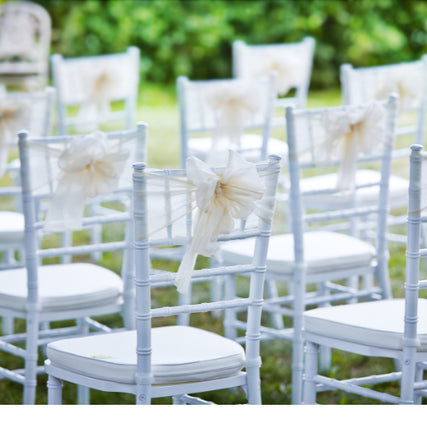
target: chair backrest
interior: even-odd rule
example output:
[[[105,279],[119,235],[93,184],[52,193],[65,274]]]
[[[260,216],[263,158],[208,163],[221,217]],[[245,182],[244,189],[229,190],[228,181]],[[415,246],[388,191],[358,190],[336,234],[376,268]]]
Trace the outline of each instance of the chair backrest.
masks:
[[[427,248],[425,244],[425,236],[422,236],[422,225],[427,222],[426,208],[427,176],[427,156],[421,145],[412,145],[410,157],[409,194],[407,226],[406,273],[405,284],[405,304],[403,344],[403,355],[401,389],[401,397],[403,402],[413,402],[414,396],[414,381],[416,377],[416,354],[419,343],[417,332],[417,326],[419,318],[418,309],[419,291],[427,288],[427,281],[420,279],[420,258],[427,258]]]
[[[146,125],[140,122],[135,130],[112,133],[103,133],[97,132],[87,135],[33,138],[25,130],[19,133],[19,154],[20,152],[23,209],[25,220],[25,263],[29,278],[28,287],[29,291],[28,298],[33,302],[37,301],[37,266],[43,258],[55,258],[65,255],[91,254],[96,251],[106,252],[124,250],[123,274],[127,274],[125,287],[130,292],[132,269],[129,270],[132,248],[131,216],[129,210],[132,188],[131,166],[134,161],[145,160]],[[124,237],[120,231],[109,241],[98,243],[87,243],[84,237],[74,241],[70,246],[62,246],[60,238],[55,237],[56,233],[62,233],[66,230],[76,232],[90,228],[97,224],[101,226],[115,223],[126,229]],[[102,212],[91,210],[91,205],[103,202],[111,202]]]
[[[332,230],[338,230],[343,227],[342,231],[361,236],[369,231],[363,229],[364,225],[371,227],[374,220],[377,252],[385,256],[387,249],[385,240],[388,206],[388,188],[396,117],[396,98],[392,95],[388,100],[370,104],[345,106],[322,109],[298,110],[288,107],[286,111],[289,172],[290,185],[289,196],[290,221],[296,249],[295,261],[297,265],[304,260],[303,234],[304,230],[320,226],[325,230],[327,226]],[[355,177],[358,169],[368,167],[380,168],[380,179],[360,183]],[[378,204],[363,206],[358,205],[358,194],[362,191],[378,191]],[[317,176],[315,180],[321,182],[324,176],[334,177],[328,186],[301,187],[302,178]],[[312,209],[305,213],[305,207]]]
[[[259,368],[259,331],[266,257],[280,166],[280,156],[271,156],[268,162],[256,165],[242,160],[238,154],[232,153],[227,168],[210,169],[206,164],[194,158],[189,160],[187,170],[161,171],[146,171],[143,164],[134,165],[134,219],[136,270],[136,305],[138,361],[136,380],[141,393],[149,398],[151,371],[150,361],[151,349],[150,342],[152,318],[211,311],[237,307],[248,310],[248,328],[246,338],[246,369]],[[244,298],[203,303],[151,308],[150,288],[154,285],[158,286],[176,283],[181,292],[186,292],[181,283],[182,278],[195,282],[211,280],[215,277],[238,273],[251,275],[249,298]],[[205,250],[214,254],[216,241],[240,239],[255,236],[256,242],[253,261],[249,264],[224,267],[201,268],[193,271],[193,263],[187,264],[188,258],[198,253],[199,244],[205,245]],[[150,249],[157,246],[178,245],[189,243],[178,273],[150,273]],[[251,202],[238,214],[232,204],[238,200],[234,196],[238,193],[245,196],[246,202],[257,199],[255,210],[247,208]],[[158,212],[163,212],[168,226],[164,231],[165,235],[157,235],[151,231],[157,229]],[[233,203],[225,205],[224,217],[220,220],[215,209],[221,205],[225,192]],[[194,165],[200,174],[198,178],[194,174]],[[150,198],[157,195],[157,201],[153,204]],[[207,203],[207,211],[199,211]],[[237,193],[231,195],[233,184]],[[159,202],[163,204],[163,208],[159,208]],[[219,235],[212,233],[214,228]],[[197,205],[196,212],[192,209]]]
[[[49,87],[39,92],[6,92],[0,95],[0,172],[11,169],[11,165],[7,166],[8,156],[10,149],[17,146],[17,140],[16,135],[21,129],[26,129],[35,137],[45,137],[51,135],[52,127],[54,99],[55,92],[53,88]]]
[[[260,45],[249,45],[242,41],[235,41],[232,46],[233,70],[233,76],[237,78],[244,78],[260,76],[273,71],[277,72],[276,85],[276,91],[277,95],[276,106],[281,107],[292,105],[298,108],[304,108],[306,104],[310,82],[313,59],[315,47],[315,40],[311,37],[305,37],[302,41],[293,43],[270,44]],[[291,89],[295,89],[294,94],[286,96]]]
[[[240,146],[243,135],[248,132],[261,134],[262,142],[258,158],[266,160],[267,150],[267,145],[270,134],[270,123],[274,97],[274,73],[264,77],[241,79],[229,79],[194,81],[182,76],[177,78],[177,90],[180,118],[181,150],[181,166],[184,167],[186,159],[190,154],[188,148],[188,143],[191,138],[199,136],[211,138],[211,152],[220,151],[226,153],[229,148],[243,153],[243,144]]]
[[[0,8],[0,59],[0,74],[34,74],[41,75],[44,84],[46,83],[48,75],[48,57],[50,48],[51,34],[51,20],[47,11],[41,6],[35,3],[23,1],[3,3]]]
[[[408,156],[408,147],[412,144],[424,144],[425,118],[427,97],[426,93],[427,71],[427,57],[416,61],[387,65],[371,67],[354,68],[351,64],[343,64],[340,69],[343,103],[348,105],[366,103],[376,100],[385,99],[392,92],[399,96],[399,118],[396,130],[397,136],[412,135],[412,139],[404,144],[404,149],[397,140],[393,157]]]
[[[137,105],[139,78],[139,49],[135,47],[129,47],[126,52],[121,53],[88,57],[64,58],[58,54],[52,55],[51,59],[53,83],[57,91],[58,123],[58,133],[66,135],[72,128],[85,132],[98,129],[100,125],[112,122],[117,122],[115,128],[106,130],[131,129],[134,125]]]

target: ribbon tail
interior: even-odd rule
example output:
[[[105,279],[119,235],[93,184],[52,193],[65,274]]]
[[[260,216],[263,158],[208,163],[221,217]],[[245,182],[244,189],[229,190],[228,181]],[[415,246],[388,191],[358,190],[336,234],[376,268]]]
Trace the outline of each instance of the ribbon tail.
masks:
[[[64,187],[52,198],[50,206],[44,226],[44,230],[50,232],[59,232],[67,230],[74,230],[82,228],[82,221],[86,199],[86,195],[82,192],[70,192]]]
[[[84,133],[92,131],[98,127],[98,113],[96,104],[92,102],[88,102],[81,105],[79,109],[77,117],[78,117],[78,124],[75,125],[77,132]]]
[[[193,249],[192,244],[188,249],[184,255],[179,267],[175,280],[175,284],[177,288],[178,292],[184,295],[187,294],[189,289],[193,270],[196,262],[197,256],[197,252]]]
[[[355,184],[355,180],[357,160],[357,141],[349,135],[346,135],[344,143],[343,152],[337,177],[337,189],[344,191],[350,191],[354,189]]]

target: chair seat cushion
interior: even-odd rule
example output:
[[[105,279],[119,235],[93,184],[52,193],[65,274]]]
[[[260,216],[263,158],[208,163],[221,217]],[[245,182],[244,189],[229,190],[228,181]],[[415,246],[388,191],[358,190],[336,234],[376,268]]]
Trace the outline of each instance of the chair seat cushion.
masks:
[[[369,266],[373,261],[375,254],[375,250],[373,246],[356,238],[344,234],[325,231],[304,232],[304,245],[306,270],[308,274],[324,273],[331,271],[347,270],[364,266]],[[294,257],[293,234],[271,235],[267,257],[267,270],[279,274],[289,274],[293,272],[295,267]],[[255,239],[247,239],[238,241],[227,242],[221,245],[221,257],[229,263],[245,264],[250,262],[254,247]]]
[[[0,246],[3,244],[18,244],[22,245],[24,242],[24,217],[21,213],[5,211],[0,211]]]
[[[211,332],[187,326],[167,326],[152,329],[152,372],[155,384],[163,384],[201,381],[227,377],[237,374],[244,365],[244,351],[240,344]],[[61,340],[50,343],[47,348],[47,355],[52,365],[95,378],[111,381],[134,384],[136,371],[136,331],[126,331]]]
[[[259,161],[259,150],[261,149],[262,141],[261,135],[255,134],[246,134],[242,136],[240,148],[244,152],[246,159],[254,161]],[[204,160],[206,160],[207,155],[212,151],[212,138],[208,137],[201,137],[199,138],[193,138],[188,141],[188,149],[190,153]],[[287,146],[285,141],[270,137],[268,141],[268,154],[274,154],[282,156],[284,158],[287,152]],[[227,159],[228,153],[225,149],[225,162]]]
[[[404,309],[405,303],[404,299],[385,300],[320,308],[306,311],[303,318],[304,331],[354,343],[395,350],[402,349],[402,343],[404,323]],[[419,309],[418,313],[419,319],[418,327],[419,351],[427,351],[427,299],[418,299]]]
[[[105,268],[90,263],[74,263],[70,264],[48,265],[39,267],[38,271],[39,291],[39,301],[42,311],[70,310],[108,303],[109,301],[113,302],[121,296],[122,288],[122,280],[117,274]],[[18,269],[4,270],[0,271],[0,306],[24,311],[26,306],[27,292],[27,271],[24,267]]]
[[[407,206],[409,181],[406,179],[396,175],[391,175],[389,183],[389,200],[391,208],[398,208]],[[337,174],[332,173],[309,178],[305,178],[300,181],[301,192],[305,192],[322,189],[332,189],[336,188],[337,178]],[[305,204],[308,206],[321,209],[325,208],[340,208],[345,200],[342,196],[335,194],[331,195],[323,194],[320,196],[308,196],[304,197]],[[360,189],[357,193],[356,199],[358,206],[369,206],[378,203],[379,186]],[[380,178],[380,172],[373,170],[358,170],[356,176],[356,182],[360,185],[379,182]]]

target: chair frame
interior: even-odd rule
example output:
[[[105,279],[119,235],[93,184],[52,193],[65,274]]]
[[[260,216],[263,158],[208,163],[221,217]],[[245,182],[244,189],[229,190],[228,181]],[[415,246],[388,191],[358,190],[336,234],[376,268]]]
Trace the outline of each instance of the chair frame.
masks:
[[[44,365],[37,366],[38,348],[62,336],[85,335],[91,330],[109,332],[110,328],[94,320],[90,316],[118,313],[122,314],[125,328],[130,329],[134,327],[133,306],[134,302],[133,281],[133,265],[132,224],[130,212],[117,212],[83,219],[83,227],[89,227],[95,223],[103,224],[118,223],[127,224],[128,231],[122,241],[42,249],[39,248],[40,233],[43,223],[38,218],[39,201],[47,196],[32,194],[29,171],[31,163],[27,149],[33,143],[42,143],[57,144],[69,141],[80,136],[68,136],[37,138],[30,138],[26,130],[18,133],[21,165],[22,201],[25,218],[25,264],[28,290],[26,310],[22,311],[11,308],[0,307],[0,316],[26,319],[26,332],[22,334],[13,333],[0,338],[0,349],[14,355],[25,359],[25,369],[11,370],[0,367],[0,376],[24,385],[23,404],[34,404],[37,374],[44,372]],[[41,311],[38,297],[38,271],[41,259],[59,257],[63,255],[90,254],[93,250],[104,251],[123,251],[122,279],[123,283],[122,300],[79,309],[63,309],[55,311]],[[135,130],[106,134],[110,139],[124,136],[135,136],[139,144],[145,148],[146,125],[140,122]],[[60,328],[49,328],[50,321],[76,319],[78,325]],[[118,193],[122,197],[127,193],[131,197],[131,184],[128,189],[119,189]],[[87,399],[87,391],[82,391],[79,398],[82,403]],[[19,348],[13,343],[25,341],[25,348]],[[98,200],[107,199],[103,197]]]
[[[293,328],[285,327],[281,324],[260,327],[264,339],[283,339],[292,341],[292,403],[297,404],[301,403],[302,383],[303,355],[302,320],[304,311],[308,305],[327,305],[333,302],[365,298],[379,299],[391,297],[391,289],[388,271],[388,251],[385,236],[386,219],[388,211],[388,180],[391,162],[391,150],[394,138],[394,125],[396,110],[396,97],[392,96],[384,104],[388,111],[388,125],[386,130],[383,153],[379,156],[368,156],[370,161],[381,160],[381,182],[370,185],[380,185],[379,202],[377,206],[358,207],[348,206],[341,209],[324,212],[306,213],[303,208],[305,196],[310,195],[300,191],[300,170],[305,166],[299,162],[294,118],[299,115],[308,115],[322,111],[345,110],[352,107],[333,107],[324,109],[298,110],[288,106],[286,110],[288,153],[288,168],[290,180],[290,192],[288,200],[291,228],[294,244],[294,268],[290,273],[278,272],[268,269],[266,276],[266,289],[269,293],[265,299],[263,311],[276,316],[293,317]],[[305,269],[305,256],[303,236],[311,231],[306,228],[308,224],[326,220],[355,217],[363,219],[372,215],[377,215],[376,242],[376,252],[375,261],[354,269],[340,270],[331,268],[327,271],[310,273]],[[246,329],[246,323],[236,319],[236,310],[228,310],[225,314],[224,325],[227,337],[236,337],[236,329]],[[347,280],[357,276],[364,277],[376,276],[379,286],[374,287],[369,279],[361,289],[355,289],[350,286],[334,283],[339,280]],[[287,281],[291,286],[290,295],[278,296],[274,281]],[[318,284],[318,292],[308,293],[306,284]],[[326,350],[323,354],[322,365],[329,366],[329,354]],[[306,163],[305,167],[314,167],[313,163]]]
[[[421,214],[421,176],[422,162],[427,160],[422,146],[418,145],[411,146],[410,163],[409,204],[407,219],[407,243],[405,292],[402,346],[401,350],[395,350],[352,343],[305,331],[304,336],[306,343],[306,362],[304,390],[304,404],[315,404],[317,392],[325,390],[338,389],[387,403],[400,404],[408,404],[421,403],[422,397],[427,397],[427,384],[422,375],[427,366],[427,356],[425,352],[417,352],[418,339],[417,334],[417,317],[419,290],[427,288],[427,282],[419,278],[420,258],[427,256],[427,250],[420,247],[421,239],[421,225],[426,219],[425,215]],[[317,357],[319,344],[349,352],[372,357],[382,357],[395,359],[400,367],[399,372],[342,380],[333,379],[317,374]],[[400,397],[388,393],[372,390],[362,386],[395,381],[400,381]]]
[[[136,395],[136,404],[150,404],[153,397],[172,396],[175,404],[200,404],[209,403],[187,394],[239,386],[244,387],[250,404],[261,404],[260,382],[259,373],[260,366],[259,347],[259,323],[262,307],[262,293],[265,270],[265,262],[271,225],[261,219],[257,228],[253,229],[249,234],[257,236],[258,243],[252,264],[228,268],[220,267],[197,270],[193,273],[192,281],[210,280],[215,277],[236,272],[251,274],[251,293],[249,298],[194,304],[180,305],[172,307],[151,308],[151,290],[153,286],[173,283],[174,273],[151,274],[150,247],[174,243],[182,244],[182,238],[175,242],[174,239],[161,239],[157,241],[140,237],[146,235],[147,228],[145,212],[148,206],[146,199],[140,196],[146,187],[145,164],[134,164],[134,216],[136,271],[135,283],[136,289],[137,371],[134,384],[123,384],[111,381],[104,381],[77,374],[55,366],[46,360],[46,370],[49,375],[48,386],[48,404],[61,404],[61,396],[62,380],[105,391],[127,392]],[[214,380],[162,385],[152,385],[151,358],[151,318],[210,311],[242,306],[247,307],[250,325],[246,337],[246,371],[233,376]],[[258,170],[268,167],[272,168],[266,191],[267,197],[274,197],[278,179],[280,157],[271,156],[269,162],[258,166]],[[235,231],[230,235],[219,236],[221,241],[245,237],[245,231]],[[158,172],[180,177],[185,176],[185,170]]]

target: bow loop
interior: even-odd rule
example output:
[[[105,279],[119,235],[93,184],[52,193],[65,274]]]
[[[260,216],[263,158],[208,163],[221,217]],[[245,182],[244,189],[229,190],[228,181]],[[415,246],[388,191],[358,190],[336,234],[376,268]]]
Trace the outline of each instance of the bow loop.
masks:
[[[97,196],[110,194],[117,189],[120,177],[130,151],[121,146],[110,143],[105,134],[97,131],[72,143],[60,156],[58,160],[59,174],[57,186],[46,221],[45,229],[51,231],[61,231],[65,229],[77,229],[81,227],[85,202],[88,197],[92,198]]]
[[[189,287],[194,266],[198,254],[213,257],[217,249],[217,239],[220,234],[229,234],[233,229],[235,219],[246,219],[256,206],[256,201],[260,200],[264,193],[264,187],[258,175],[255,165],[244,160],[240,155],[230,150],[228,164],[223,174],[217,176],[203,161],[191,156],[187,161],[187,175],[189,180],[196,188],[197,213],[193,233],[193,237],[181,262],[175,282],[179,292],[186,293]]]

